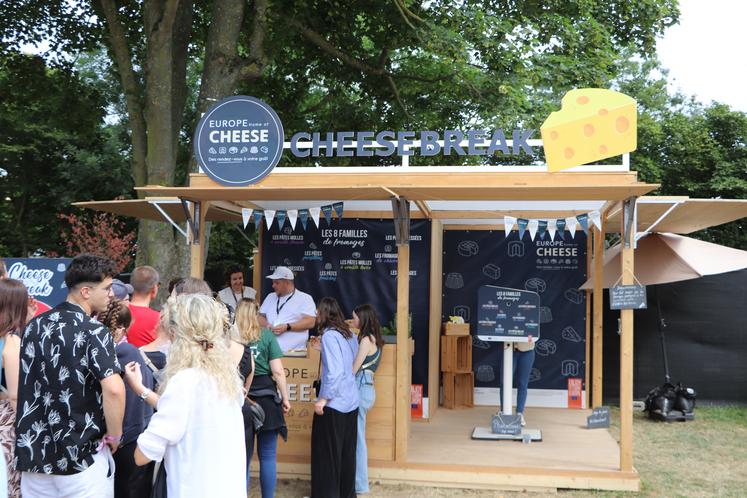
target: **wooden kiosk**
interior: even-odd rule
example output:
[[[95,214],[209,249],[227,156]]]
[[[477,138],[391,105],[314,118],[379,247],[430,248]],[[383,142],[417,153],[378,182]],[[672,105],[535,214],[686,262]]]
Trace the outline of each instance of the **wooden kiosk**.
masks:
[[[191,174],[188,187],[149,186],[138,189],[152,196],[141,200],[77,203],[78,206],[176,223],[186,221],[191,251],[191,275],[202,278],[206,221],[241,221],[241,208],[292,209],[314,202],[344,201],[346,218],[393,218],[400,227],[398,234],[406,233],[410,218],[432,219],[429,352],[428,384],[438,387],[441,308],[441,261],[443,230],[455,229],[502,229],[503,215],[528,218],[573,216],[589,210],[582,206],[595,202],[602,216],[602,230],[592,229],[595,276],[593,311],[587,303],[587,313],[593,316],[594,327],[587,326],[587,385],[592,384],[591,407],[602,404],[602,297],[601,274],[604,233],[620,232],[624,245],[621,261],[623,283],[632,283],[636,231],[662,229],[682,234],[747,216],[747,201],[707,201],[719,206],[718,210],[703,209],[703,202],[679,198],[646,198],[658,186],[637,181],[636,173],[623,169],[600,171],[582,167],[572,171],[549,173],[541,167],[457,167],[331,168],[278,168],[254,186],[225,188],[202,174]],[[582,428],[589,410],[532,409],[532,417],[544,429],[544,443],[528,445],[469,440],[471,428],[486,421],[494,409],[484,407],[458,411],[438,409],[437,397],[429,403],[429,420],[423,423],[410,423],[411,347],[407,334],[409,287],[409,238],[402,236],[397,239],[397,346],[387,346],[376,380],[377,401],[368,418],[370,480],[465,488],[552,490],[562,488],[638,491],[640,478],[633,464],[633,310],[621,311],[620,414],[620,444],[605,430],[589,431]],[[288,444],[279,444],[278,476],[309,477],[310,438],[302,435],[309,432],[313,410],[308,390],[318,367],[318,357],[312,352],[307,358],[286,358],[283,363],[291,375],[288,383],[296,385]],[[261,289],[259,272],[255,274],[254,288]]]

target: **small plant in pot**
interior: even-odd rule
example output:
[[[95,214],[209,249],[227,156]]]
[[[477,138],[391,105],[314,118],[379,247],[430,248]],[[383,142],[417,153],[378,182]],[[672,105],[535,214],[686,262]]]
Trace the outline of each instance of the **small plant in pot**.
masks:
[[[397,342],[397,329],[396,325],[397,321],[397,317],[396,312],[391,321],[386,325],[381,327],[381,331],[384,342],[389,344],[393,344]],[[412,314],[409,314],[408,327],[408,337],[411,338],[412,336]]]

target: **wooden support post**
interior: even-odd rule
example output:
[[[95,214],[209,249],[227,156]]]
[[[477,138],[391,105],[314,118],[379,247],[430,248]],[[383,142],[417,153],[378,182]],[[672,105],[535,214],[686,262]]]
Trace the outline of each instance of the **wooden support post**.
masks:
[[[593,288],[593,338],[592,343],[593,347],[592,356],[593,373],[592,390],[592,407],[597,407],[602,406],[603,402],[603,282],[603,270],[604,248],[606,222],[603,218],[601,231],[594,231]]]
[[[200,202],[199,201],[191,203],[191,213],[193,226],[188,226],[190,237],[189,236],[190,250],[190,276],[202,279],[204,271],[205,251],[205,242],[206,214],[209,206],[209,202]]]
[[[626,472],[631,472],[633,468],[633,330],[634,310],[621,310],[620,315],[621,320],[620,343],[620,470]],[[621,249],[621,273],[623,285],[630,285],[634,283],[634,246],[636,230],[635,223],[635,198],[631,198],[624,201]]]
[[[585,292],[586,303],[585,316],[585,333],[584,390],[584,408],[588,408],[591,403],[590,392],[591,370],[592,361],[591,356],[591,326],[592,320],[591,303],[592,291],[587,289]],[[587,237],[586,256],[586,275],[591,274],[592,266],[593,243],[592,241],[593,237],[591,235]],[[595,233],[591,229],[590,234]]]
[[[407,460],[408,441],[409,437],[411,413],[410,402],[411,380],[411,359],[408,334],[409,326],[409,267],[410,249],[409,244],[400,244],[398,249],[397,298],[397,327],[396,389],[395,432],[395,460],[400,463]]]
[[[439,372],[440,344],[439,340],[441,327],[442,305],[442,295],[443,239],[443,226],[441,221],[432,219],[431,232],[430,297],[429,320],[429,339],[428,380],[428,415],[430,419],[437,409],[439,402]]]

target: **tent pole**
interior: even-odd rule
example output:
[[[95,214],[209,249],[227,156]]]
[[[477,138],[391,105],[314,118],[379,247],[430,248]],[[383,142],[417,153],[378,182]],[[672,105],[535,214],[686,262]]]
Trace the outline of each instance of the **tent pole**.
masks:
[[[620,345],[620,467],[623,472],[633,472],[633,332],[634,309],[625,309],[620,311],[621,326]],[[622,236],[621,247],[621,269],[622,285],[632,285],[634,281],[634,250],[636,226],[635,221],[635,196],[624,200],[623,211]]]
[[[443,262],[443,225],[441,221],[433,219],[431,223],[431,252],[429,330],[428,387],[428,418],[432,418],[438,408],[440,391],[439,380],[440,341],[442,309],[442,286],[443,278],[442,274]]]
[[[660,334],[660,339],[664,363],[665,375],[665,382],[670,384],[670,375],[666,345],[665,334],[666,323],[662,315],[660,302],[659,287],[657,284],[654,288],[655,297],[657,304],[657,321]]]
[[[594,257],[593,262],[594,266],[593,297],[593,337],[592,344],[593,350],[592,354],[593,360],[592,403],[592,407],[598,407],[603,405],[603,272],[604,244],[606,225],[606,221],[603,217],[601,230],[594,230]]]

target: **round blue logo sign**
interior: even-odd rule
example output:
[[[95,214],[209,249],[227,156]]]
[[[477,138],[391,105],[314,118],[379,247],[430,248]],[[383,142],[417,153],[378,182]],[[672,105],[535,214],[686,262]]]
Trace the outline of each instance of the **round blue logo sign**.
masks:
[[[194,137],[194,154],[198,163],[207,175],[215,181],[225,186],[243,186],[256,183],[266,176],[278,163],[282,155],[284,136],[282,124],[278,116],[270,106],[261,100],[247,96],[234,96],[222,100],[209,109],[198,122]]]

